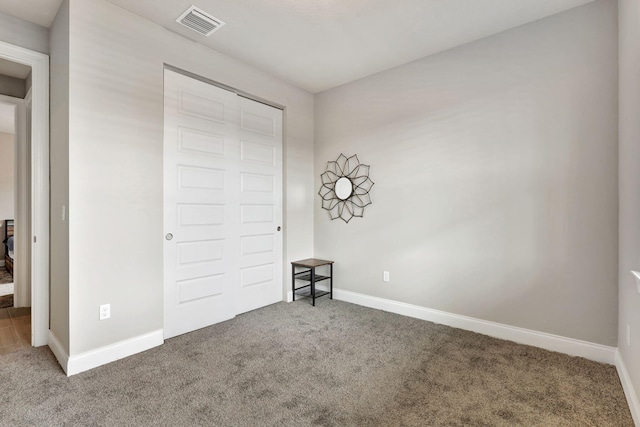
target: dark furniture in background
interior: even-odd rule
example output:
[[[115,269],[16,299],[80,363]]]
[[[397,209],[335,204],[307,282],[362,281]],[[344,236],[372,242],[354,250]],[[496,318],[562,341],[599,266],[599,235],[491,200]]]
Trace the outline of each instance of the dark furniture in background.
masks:
[[[315,299],[328,294],[331,300],[332,298],[333,272],[332,274],[333,261],[311,258],[292,262],[292,283],[293,301],[295,301],[296,295],[311,298],[313,307],[315,305]],[[325,280],[329,280],[329,291],[319,290],[316,287],[316,283]],[[328,276],[316,274],[316,267],[328,266],[329,272]],[[301,281],[308,284],[296,287],[296,283]],[[305,269],[296,273],[296,268],[302,268]]]
[[[8,272],[13,276],[13,258],[9,254],[9,238],[14,236],[14,220],[4,220],[4,237],[3,241],[5,246],[5,257],[4,255],[5,263],[5,267]]]

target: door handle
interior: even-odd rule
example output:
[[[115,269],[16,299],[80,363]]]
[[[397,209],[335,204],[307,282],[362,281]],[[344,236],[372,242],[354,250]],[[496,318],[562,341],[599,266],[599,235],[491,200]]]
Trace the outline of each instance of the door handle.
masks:
[[[165,237],[165,239],[169,241],[173,239],[173,235],[171,233],[167,233]]]
[[[281,231],[281,226],[278,226],[277,229],[277,231]]]

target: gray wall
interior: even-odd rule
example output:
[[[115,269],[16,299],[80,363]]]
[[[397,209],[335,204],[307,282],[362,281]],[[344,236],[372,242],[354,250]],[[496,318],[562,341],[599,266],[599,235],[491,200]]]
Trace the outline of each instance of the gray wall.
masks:
[[[287,194],[285,205],[285,263],[313,253],[313,95],[243,63],[188,40],[103,0],[83,0],[70,2],[69,103],[69,315],[70,333],[69,352],[71,356],[161,329],[163,325],[163,89],[163,64],[167,63],[286,106],[285,117],[285,179]],[[99,304],[111,303],[111,320],[98,321]],[[58,217],[63,201],[63,196],[52,203],[52,218]],[[67,154],[62,144],[55,156]]]
[[[320,187],[320,175],[328,161],[341,154],[357,154],[362,162],[371,166],[373,204],[366,209],[363,219],[331,221],[316,196],[315,256],[335,260],[335,286],[341,289],[506,324],[612,346],[617,344],[617,9],[615,0],[603,0],[357,81],[316,96],[315,155],[316,192]],[[391,282],[382,282],[383,269],[391,272]]]
[[[0,12],[0,40],[8,43],[43,53],[49,54],[49,31],[48,29],[10,15]]]
[[[50,36],[50,138],[50,204],[51,208],[50,227],[50,330],[67,352],[69,347],[69,222],[62,220],[61,210],[63,205],[69,207],[69,87],[69,0],[64,0],[51,27]]]
[[[640,296],[629,270],[640,271],[640,193],[638,189],[640,181],[640,16],[640,0],[620,0],[619,20],[620,29],[619,48],[620,91],[619,166],[620,221],[619,248],[619,333],[618,343],[621,354],[633,383],[636,392],[640,397]],[[627,324],[631,329],[631,345],[627,345]]]
[[[26,94],[26,82],[25,80],[0,74],[0,94],[18,98],[24,98]]]

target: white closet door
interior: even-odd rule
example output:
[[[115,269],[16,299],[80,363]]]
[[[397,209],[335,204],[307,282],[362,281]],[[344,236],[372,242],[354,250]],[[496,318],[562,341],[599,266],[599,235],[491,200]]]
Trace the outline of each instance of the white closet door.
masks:
[[[282,221],[282,111],[241,97],[234,93],[165,69],[164,196],[164,336],[168,338],[229,319],[240,313],[282,300],[282,232],[277,230]]]
[[[236,313],[238,270],[238,178],[239,174],[238,107],[237,95],[233,93],[165,69],[164,198],[164,271],[165,290],[164,299],[164,336],[168,338],[232,318]]]
[[[282,231],[278,230],[282,222],[282,111],[278,109],[241,97],[240,102],[240,258],[240,274],[238,314],[271,304],[282,300],[283,293],[282,266]]]

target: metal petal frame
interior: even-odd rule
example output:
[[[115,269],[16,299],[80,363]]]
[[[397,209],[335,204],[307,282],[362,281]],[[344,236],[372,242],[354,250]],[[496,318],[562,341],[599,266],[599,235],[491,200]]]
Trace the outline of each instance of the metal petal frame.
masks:
[[[369,192],[374,184],[369,177],[370,165],[365,165],[360,163],[356,154],[348,158],[343,154],[340,155],[336,161],[329,161],[325,172],[321,174],[322,185],[318,193],[322,199],[322,208],[328,210],[332,220],[340,218],[347,223],[354,217],[363,217],[364,208],[372,203]],[[335,188],[336,182],[342,178],[348,178],[352,185],[352,191],[349,197],[345,199],[341,199],[336,195]]]

